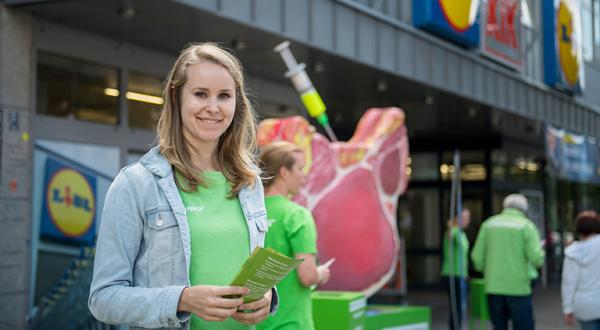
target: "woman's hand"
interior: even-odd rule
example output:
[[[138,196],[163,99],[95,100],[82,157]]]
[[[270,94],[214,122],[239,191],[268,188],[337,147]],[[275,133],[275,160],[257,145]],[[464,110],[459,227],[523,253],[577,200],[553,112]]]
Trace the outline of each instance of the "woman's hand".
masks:
[[[317,284],[321,285],[324,284],[328,282],[330,278],[330,270],[328,265],[321,265],[317,267],[317,271],[319,276],[319,283]]]
[[[566,324],[570,325],[574,325],[575,323],[575,318],[573,313],[568,313],[570,314],[564,314],[564,320]]]
[[[243,304],[243,300],[242,296],[247,294],[249,290],[243,287],[222,286],[198,285],[196,286],[188,287],[183,290],[179,300],[178,311],[190,312],[207,321],[223,321],[236,313],[239,307]],[[240,298],[224,298],[224,296],[234,296]]]
[[[247,324],[256,324],[262,321],[269,315],[271,303],[272,295],[272,290],[269,290],[262,298],[256,301],[250,303],[244,304],[239,307],[239,311],[233,315],[233,318],[239,322]],[[252,312],[245,313],[244,310],[252,310]]]

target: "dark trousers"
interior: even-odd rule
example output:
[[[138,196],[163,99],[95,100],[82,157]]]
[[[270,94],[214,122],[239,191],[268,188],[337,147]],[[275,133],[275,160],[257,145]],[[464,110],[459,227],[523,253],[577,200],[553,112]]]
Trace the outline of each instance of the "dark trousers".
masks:
[[[535,328],[534,321],[532,301],[531,296],[513,296],[488,294],[488,303],[491,321],[495,330],[508,330],[508,320],[511,319],[514,330],[532,330]]]
[[[448,299],[450,308],[449,319],[449,329],[453,330],[462,328],[463,316],[462,307],[463,293],[461,289],[461,280],[464,281],[464,285],[466,286],[466,280],[459,277],[448,277],[444,276],[444,280],[445,282],[448,295]],[[456,322],[454,322],[454,313],[456,313]],[[453,285],[452,294],[451,291],[451,285]],[[457,327],[454,326],[456,323]],[[466,295],[466,291],[464,294]]]
[[[600,330],[600,319],[596,319],[598,320],[592,320],[586,321],[578,320],[578,321],[580,324],[582,330]]]

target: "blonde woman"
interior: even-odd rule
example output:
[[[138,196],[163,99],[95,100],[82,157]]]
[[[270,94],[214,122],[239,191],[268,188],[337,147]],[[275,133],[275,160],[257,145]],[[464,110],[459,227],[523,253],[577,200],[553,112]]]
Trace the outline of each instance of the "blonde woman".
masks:
[[[167,78],[164,91],[164,107],[158,125],[158,146],[150,151],[138,162],[121,170],[107,193],[97,245],[93,279],[88,304],[94,316],[104,322],[144,328],[225,329],[250,329],[269,315],[277,306],[277,296],[269,292],[260,300],[245,305],[241,297],[249,292],[246,288],[227,286],[255,247],[263,245],[267,226],[263,190],[253,156],[255,148],[255,114],[246,94],[242,69],[238,60],[225,50],[212,43],[193,44],[182,51]]]
[[[284,141],[277,141],[261,148],[261,166],[263,170],[264,183],[266,194],[266,207],[270,224],[270,230],[267,236],[265,245],[287,256],[304,259],[298,267],[278,284],[278,291],[284,301],[289,302],[282,305],[276,315],[258,325],[256,329],[263,330],[285,329],[294,330],[298,329],[307,330],[315,329],[312,318],[311,287],[326,283],[329,279],[330,275],[329,265],[317,266],[317,232],[313,217],[307,209],[288,199],[298,193],[305,179],[305,175],[303,171],[305,164],[305,157],[303,151],[294,144]]]

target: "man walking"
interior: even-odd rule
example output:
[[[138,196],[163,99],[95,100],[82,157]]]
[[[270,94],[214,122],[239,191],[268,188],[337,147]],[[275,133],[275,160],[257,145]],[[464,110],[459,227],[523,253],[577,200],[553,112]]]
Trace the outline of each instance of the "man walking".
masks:
[[[475,269],[483,272],[491,320],[495,330],[501,330],[508,329],[508,320],[511,318],[514,330],[528,329],[534,329],[534,321],[531,294],[530,278],[528,270],[529,265],[540,267],[544,260],[544,253],[541,247],[539,234],[533,222],[526,217],[525,213],[528,208],[527,198],[520,194],[511,194],[504,199],[502,212],[486,220],[482,225],[478,234],[471,256]]]

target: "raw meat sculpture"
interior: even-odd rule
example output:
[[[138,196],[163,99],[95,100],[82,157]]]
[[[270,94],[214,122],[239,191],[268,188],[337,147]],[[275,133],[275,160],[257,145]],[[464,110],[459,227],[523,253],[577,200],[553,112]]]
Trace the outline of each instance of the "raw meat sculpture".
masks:
[[[304,149],[306,157],[307,180],[295,200],[309,209],[314,216],[318,232],[319,261],[324,262],[333,257],[337,260],[331,268],[331,280],[320,289],[328,290],[361,291],[368,297],[379,290],[393,275],[398,260],[399,242],[396,225],[396,208],[399,195],[405,191],[407,184],[408,141],[405,128],[403,111],[397,108],[371,108],[363,115],[352,138],[347,142],[330,142],[320,134],[302,117],[263,120],[259,126],[259,146],[278,140],[291,141]]]

